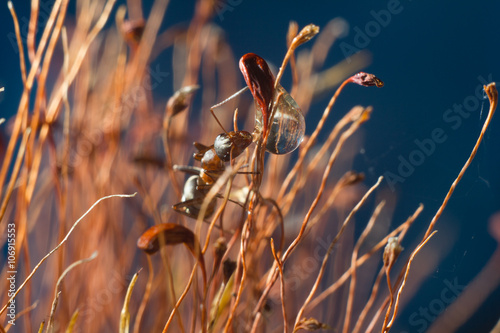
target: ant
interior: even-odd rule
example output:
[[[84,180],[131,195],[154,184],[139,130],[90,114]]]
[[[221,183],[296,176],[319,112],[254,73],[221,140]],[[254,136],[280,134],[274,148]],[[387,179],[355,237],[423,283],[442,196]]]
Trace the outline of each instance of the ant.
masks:
[[[235,109],[233,121],[234,131],[227,132],[219,121],[214,112],[215,108],[225,103],[236,95],[234,95],[224,101],[212,107],[210,110],[214,118],[224,132],[218,135],[215,140],[213,147],[217,155],[222,161],[227,162],[234,160],[237,157],[254,141],[254,136],[249,132],[242,130],[238,130],[237,119],[238,113],[238,109]]]
[[[175,210],[188,216],[193,218],[197,218],[204,200],[212,185],[218,180],[225,170],[225,162],[233,161],[237,157],[253,142],[253,135],[246,131],[239,131],[236,124],[237,114],[237,109],[234,117],[235,131],[227,132],[221,124],[213,112],[213,108],[211,108],[212,115],[225,132],[217,136],[213,145],[207,146],[198,142],[194,142],[194,146],[198,150],[193,154],[193,158],[201,163],[201,167],[185,166],[174,165],[174,170],[182,171],[193,175],[187,179],[184,187],[181,202],[172,206]],[[210,217],[213,213],[215,209],[215,200],[212,200],[208,205],[204,218]],[[230,200],[238,204],[241,203]]]
[[[194,158],[201,162],[201,167],[187,166],[182,166],[174,165],[174,170],[182,171],[192,175],[187,180],[184,186],[182,198],[180,203],[173,205],[173,208],[177,211],[193,218],[197,218],[200,212],[201,206],[210,188],[222,174],[225,170],[224,162],[216,155],[215,150],[212,146],[208,147],[195,141],[194,145],[199,150],[194,154]],[[215,200],[212,200],[208,206],[204,218],[208,218],[213,214],[215,207]]]
[[[305,119],[299,106],[286,90],[277,82],[266,61],[256,54],[248,53],[240,57],[239,66],[247,86],[238,91],[223,101],[213,106],[210,111],[220,126],[224,129],[215,115],[213,109],[222,105],[249,89],[254,99],[256,108],[255,125],[253,133],[238,131],[235,120],[235,132],[228,132],[224,130],[225,134],[221,134],[215,142],[215,147],[218,155],[226,162],[232,160],[229,148],[236,156],[240,153],[239,146],[243,146],[242,151],[251,143],[250,138],[256,141],[262,136],[267,137],[266,150],[271,153],[279,155],[293,152],[301,143],[305,134]]]
[[[224,132],[218,136],[210,147],[197,142],[193,143],[197,149],[193,156],[197,160],[201,162],[201,168],[185,166],[174,166],[174,169],[193,174],[186,182],[181,202],[173,206],[174,209],[191,217],[197,217],[203,202],[210,188],[222,174],[225,170],[224,162],[233,162],[252,142],[257,140],[263,135],[268,139],[266,149],[273,154],[286,154],[295,150],[302,141],[305,130],[305,122],[301,110],[293,99],[278,83],[275,88],[276,80],[264,59],[252,53],[248,53],[241,57],[239,65],[247,86],[220,103],[211,107],[210,111],[217,122]],[[214,113],[214,109],[224,104],[247,89],[251,90],[257,109],[255,128],[253,134],[246,131],[239,131],[237,125],[237,108],[234,114],[234,131],[226,131]],[[214,212],[215,202],[211,201],[204,218],[208,217]]]

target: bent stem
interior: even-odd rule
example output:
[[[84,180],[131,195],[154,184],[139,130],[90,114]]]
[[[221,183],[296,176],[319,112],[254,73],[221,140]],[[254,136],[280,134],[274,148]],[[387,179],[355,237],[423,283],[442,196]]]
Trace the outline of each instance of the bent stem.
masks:
[[[460,181],[476,155],[480,144],[481,143],[485,133],[490,124],[498,103],[498,92],[494,82],[484,86],[484,90],[489,98],[490,106],[487,118],[484,123],[479,136],[473,149],[469,157],[451,186],[443,202],[431,221],[421,242],[417,248],[413,251],[412,255],[408,261],[406,266],[400,274],[396,286],[403,279],[402,284],[398,292],[398,298],[404,287],[408,275],[409,267],[414,256],[427,241],[433,236],[435,232],[434,228],[437,221],[439,219],[447,205],[456,187]],[[397,313],[397,303],[395,306],[393,315],[390,322],[387,324],[387,315],[382,328],[382,332],[389,332]],[[388,312],[390,311],[390,306]]]
[[[336,281],[314,299],[310,303],[309,309],[313,309],[318,305],[337,290],[349,277],[352,273],[352,270],[362,265],[376,252],[386,245],[388,239],[396,235],[401,232],[405,232],[413,223],[423,210],[423,205],[420,205],[417,209],[412,216],[411,216],[402,224],[386,236],[369,251],[358,259],[353,268],[352,266]]]
[[[318,204],[324,192],[330,172],[337,158],[339,153],[345,142],[361,125],[363,123],[368,120],[371,108],[369,108],[364,110],[363,114],[351,125],[351,127],[342,134],[336,147],[332,153],[328,162],[328,164],[324,171],[321,183],[316,196],[304,218],[299,233],[289,246],[282,256],[281,261],[284,263],[295,249],[303,238],[313,212]],[[269,272],[268,279],[266,286],[256,306],[253,311],[252,316],[254,318],[262,307],[271,289],[278,277],[278,276],[275,262]]]
[[[388,332],[392,326],[393,323],[398,311],[399,306],[400,296],[405,286],[408,277],[411,264],[413,261],[415,256],[437,231],[434,231],[422,241],[412,253],[407,263],[404,276],[403,281],[399,289],[397,294],[396,299],[394,306],[394,312],[390,321],[386,326],[384,325],[382,332]],[[392,298],[392,292],[391,295]]]
[[[95,206],[99,204],[101,201],[116,197],[124,198],[128,198],[135,197],[136,193],[132,194],[116,194],[103,197],[97,200],[79,219],[75,222],[61,242],[53,249],[41,259],[21,285],[19,287],[14,294],[8,301],[0,311],[0,316],[7,308],[8,304],[10,304],[29,281],[33,276],[46,259],[49,257],[61,247],[67,241],[69,237],[81,221],[93,210]]]
[[[356,267],[356,263],[361,246],[365,240],[372,229],[377,219],[385,204],[385,201],[381,201],[377,206],[372,215],[367,225],[360,236],[353,250],[351,258],[351,267],[354,267],[351,274],[351,280],[349,288],[349,294],[346,309],[344,324],[343,333],[347,333],[349,330],[350,321],[352,314],[352,310],[355,296],[356,284],[357,280]]]
[[[339,240],[348,224],[351,220],[354,215],[364,204],[368,198],[375,190],[380,184],[383,179],[382,175],[377,181],[365,194],[362,198],[357,204],[351,211],[344,221],[340,229],[335,237],[332,241],[323,259],[320,270],[318,274],[315,282],[308,296],[304,302],[297,315],[295,322],[294,328],[294,332],[298,329],[298,325],[300,324],[302,316],[307,306],[316,292],[318,288],[324,273],[328,259],[338,241]]]
[[[468,168],[472,162],[478,150],[479,146],[483,139],[485,133],[490,124],[494,113],[497,107],[498,101],[498,92],[494,82],[484,86],[484,90],[489,98],[490,105],[489,112],[476,143],[468,159],[462,168],[459,174],[452,184],[443,202],[436,213],[431,221],[425,234],[423,238],[426,239],[431,233],[434,229],[435,224],[442,214],[457,185],[460,181]]]

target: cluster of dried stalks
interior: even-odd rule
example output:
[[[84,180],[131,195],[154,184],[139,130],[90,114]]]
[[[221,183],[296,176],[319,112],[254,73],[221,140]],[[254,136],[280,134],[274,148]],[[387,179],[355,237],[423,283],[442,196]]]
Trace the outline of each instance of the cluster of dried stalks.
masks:
[[[233,94],[240,81],[236,60],[221,31],[211,24],[214,2],[198,0],[194,17],[186,29],[174,27],[158,32],[169,1],[157,0],[147,20],[143,21],[140,3],[131,1],[129,9],[119,8],[114,19],[110,17],[115,1],[78,1],[74,25],[66,27],[67,0],[56,1],[45,27],[37,27],[38,1],[33,1],[26,51],[22,44],[15,11],[10,6],[19,40],[21,70],[24,88],[16,116],[2,127],[8,128],[10,140],[3,156],[0,178],[0,228],[3,234],[8,220],[16,223],[17,292],[10,298],[2,291],[0,332],[21,328],[25,331],[142,331],[263,332],[311,330],[334,327],[344,332],[389,331],[393,324],[413,258],[433,234],[435,224],[454,189],[473,158],[498,101],[494,84],[486,87],[492,108],[473,152],[449,192],[418,247],[405,253],[403,264],[393,271],[405,234],[424,207],[420,207],[404,223],[384,234],[373,232],[385,203],[378,201],[358,240],[352,238],[355,213],[370,201],[381,180],[365,189],[362,175],[350,170],[357,132],[373,110],[355,105],[332,129],[326,121],[342,88],[349,82],[359,83],[356,76],[343,80],[366,64],[362,54],[327,70],[320,70],[335,39],[335,29],[326,28],[296,55],[293,49],[306,40],[292,22],[287,38],[290,49],[285,58],[294,76],[290,92],[306,115],[313,98],[340,84],[318,124],[306,124],[314,130],[295,154],[281,155],[265,154],[262,136],[227,166],[205,197],[198,218],[187,217],[170,208],[181,200],[185,175],[174,170],[173,165],[193,165],[193,140],[210,146],[221,129],[209,112],[210,106]],[[174,88],[203,86],[193,93],[201,103],[201,112],[189,107],[192,97],[177,93],[169,103],[157,101],[152,92],[158,81],[147,68],[167,48],[173,55],[172,73]],[[225,128],[232,128],[234,110],[238,107],[240,127],[252,131],[255,115],[249,94],[231,100],[215,113]],[[15,300],[17,309],[15,326],[9,324],[4,314],[9,301]],[[136,247],[137,240],[153,224],[158,228],[141,246],[149,255]],[[203,221],[204,212],[215,197],[217,210]],[[316,140],[321,130],[330,133],[325,143]],[[44,31],[39,43],[35,42],[36,29]],[[104,26],[113,20],[117,25],[103,31]],[[3,280],[8,270],[5,264],[0,272]],[[318,252],[318,238],[326,244]]]

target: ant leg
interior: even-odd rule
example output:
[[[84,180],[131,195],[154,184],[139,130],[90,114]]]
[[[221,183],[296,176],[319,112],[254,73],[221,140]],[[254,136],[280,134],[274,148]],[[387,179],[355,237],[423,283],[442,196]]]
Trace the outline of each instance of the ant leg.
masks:
[[[173,205],[172,208],[177,212],[197,220],[199,214],[199,210],[202,204],[203,204],[204,198],[196,198],[194,199],[186,200]],[[205,215],[203,221],[210,224],[210,220],[206,219],[213,214],[214,211],[208,210]]]
[[[194,205],[192,204],[201,204],[203,201],[203,199],[190,199],[192,200],[188,200],[180,202],[171,206],[177,212],[196,219],[197,215],[190,213],[188,209]]]
[[[173,170],[185,172],[185,173],[195,175],[200,175],[200,173],[204,170],[202,169],[197,167],[189,166],[174,165],[173,168]]]
[[[203,204],[204,198],[193,199],[184,201],[173,205],[172,207],[176,212],[194,219],[198,218],[199,211],[196,210]],[[220,229],[224,233],[229,234],[227,235],[232,235],[232,233],[221,228],[219,225],[215,224],[215,228]],[[242,207],[244,206],[240,203],[231,199],[228,200]],[[207,218],[203,218],[203,222],[210,224],[212,221]],[[222,198],[222,195],[217,195],[216,197]],[[214,211],[206,213],[208,213],[211,215]],[[204,217],[208,217],[207,215]]]

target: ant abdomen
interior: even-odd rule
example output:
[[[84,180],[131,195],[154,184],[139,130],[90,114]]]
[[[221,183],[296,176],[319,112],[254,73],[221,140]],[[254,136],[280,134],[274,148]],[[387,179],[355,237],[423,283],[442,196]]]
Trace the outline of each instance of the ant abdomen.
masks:
[[[246,131],[234,131],[227,133],[223,133],[217,136],[214,142],[214,149],[217,155],[222,161],[227,162],[235,158],[241,154],[252,142],[253,138],[252,134]]]

